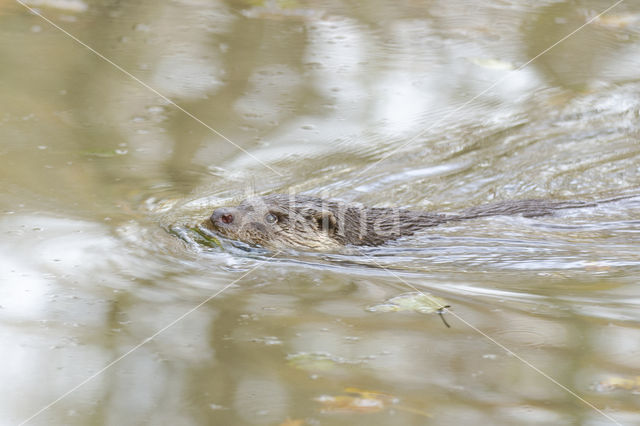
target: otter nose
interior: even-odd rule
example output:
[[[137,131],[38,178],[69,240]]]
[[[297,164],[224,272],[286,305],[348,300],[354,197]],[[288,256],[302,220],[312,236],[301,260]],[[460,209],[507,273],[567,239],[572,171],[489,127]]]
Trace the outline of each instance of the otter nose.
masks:
[[[234,219],[234,216],[231,210],[226,208],[215,209],[210,219],[213,224],[222,223],[227,225],[233,223]]]

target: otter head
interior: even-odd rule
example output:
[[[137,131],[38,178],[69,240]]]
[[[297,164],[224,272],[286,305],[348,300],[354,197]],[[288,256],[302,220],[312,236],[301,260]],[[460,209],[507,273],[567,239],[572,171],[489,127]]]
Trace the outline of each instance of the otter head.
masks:
[[[337,230],[337,218],[325,201],[319,198],[304,196],[295,196],[283,194],[274,194],[269,196],[249,198],[235,207],[226,207],[215,209],[209,220],[214,231],[226,237],[244,242],[253,245],[271,248],[294,248],[320,250],[334,249],[341,246],[336,238]]]

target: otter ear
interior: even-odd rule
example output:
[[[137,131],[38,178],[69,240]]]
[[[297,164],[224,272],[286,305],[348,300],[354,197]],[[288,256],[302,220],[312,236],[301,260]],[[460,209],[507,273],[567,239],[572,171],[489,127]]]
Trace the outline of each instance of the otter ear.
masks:
[[[332,234],[336,231],[337,225],[337,221],[333,213],[325,210],[326,211],[320,211],[314,212],[314,219],[316,220],[318,229],[327,232],[328,234]]]

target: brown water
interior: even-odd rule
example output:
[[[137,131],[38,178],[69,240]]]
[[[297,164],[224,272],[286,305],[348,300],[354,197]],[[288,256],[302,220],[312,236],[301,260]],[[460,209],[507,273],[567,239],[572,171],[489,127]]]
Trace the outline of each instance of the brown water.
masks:
[[[495,217],[438,227],[382,247],[339,253],[272,253],[222,240],[222,247],[204,239],[191,228],[218,206],[237,201],[250,189],[259,193],[295,191],[376,205],[450,212],[494,200],[532,198],[593,200],[640,193],[640,5],[627,0],[524,68],[528,61],[614,3],[607,1],[400,1],[388,2],[208,1],[138,2],[59,0],[30,1],[42,14],[233,141],[236,147],[14,1],[0,0],[0,308],[0,424],[59,425],[285,425],[630,424],[640,424],[640,228],[640,197],[540,218]],[[448,329],[432,309],[393,312],[388,300],[417,304],[416,288],[451,305]]]

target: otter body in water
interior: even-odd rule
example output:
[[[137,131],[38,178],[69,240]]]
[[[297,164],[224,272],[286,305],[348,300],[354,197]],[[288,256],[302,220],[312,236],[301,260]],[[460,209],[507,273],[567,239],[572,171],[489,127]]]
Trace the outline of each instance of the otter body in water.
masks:
[[[321,250],[337,249],[348,245],[363,246],[376,246],[399,237],[410,235],[419,230],[449,222],[490,216],[522,214],[527,217],[547,215],[556,210],[562,209],[593,206],[598,204],[592,202],[532,200],[507,201],[473,207],[457,213],[448,214],[393,208],[378,208],[302,195],[274,194],[265,196],[249,198],[235,207],[225,207],[216,209],[204,225],[223,236],[250,244],[270,248],[291,248]]]

